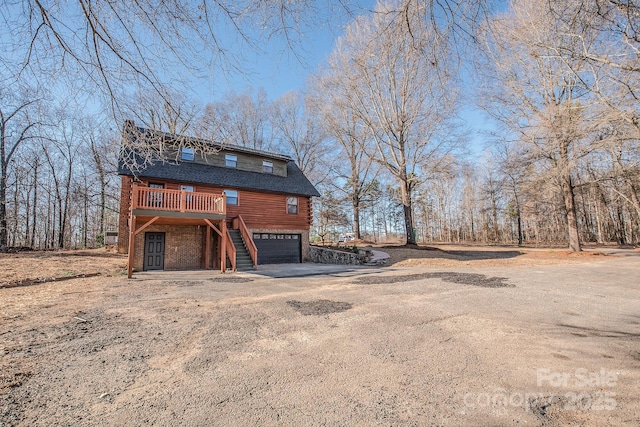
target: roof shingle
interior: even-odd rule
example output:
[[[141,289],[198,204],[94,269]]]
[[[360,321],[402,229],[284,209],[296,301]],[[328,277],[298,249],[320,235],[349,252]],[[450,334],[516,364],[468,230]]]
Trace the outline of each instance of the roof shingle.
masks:
[[[131,167],[121,158],[118,165],[118,174],[147,178],[155,179],[242,189],[246,189],[306,196],[321,196],[317,190],[298,167],[293,160],[287,159],[287,176],[285,177],[275,175],[197,163],[191,162],[159,161],[133,171]],[[142,134],[149,131],[141,128],[134,128]],[[283,159],[282,155],[271,153],[274,157]],[[130,132],[131,128],[125,129],[125,133]],[[166,138],[170,134],[164,134]],[[226,145],[224,149],[230,149]],[[141,158],[138,164],[142,163]],[[270,153],[260,152],[266,154]]]

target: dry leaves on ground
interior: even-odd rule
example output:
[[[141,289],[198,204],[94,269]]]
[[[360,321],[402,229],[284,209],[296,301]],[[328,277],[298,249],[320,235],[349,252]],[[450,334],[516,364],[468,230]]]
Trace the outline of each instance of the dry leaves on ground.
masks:
[[[116,275],[126,268],[127,260],[126,256],[118,253],[111,249],[100,248],[102,249],[58,251],[38,251],[0,254],[0,286],[26,280],[39,280],[65,277],[84,274]]]

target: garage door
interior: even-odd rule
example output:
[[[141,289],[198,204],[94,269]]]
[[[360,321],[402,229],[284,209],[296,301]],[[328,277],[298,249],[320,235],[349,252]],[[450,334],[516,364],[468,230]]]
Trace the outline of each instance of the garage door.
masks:
[[[258,264],[293,263],[301,263],[301,238],[300,234],[278,234],[254,233],[253,238],[258,250]]]

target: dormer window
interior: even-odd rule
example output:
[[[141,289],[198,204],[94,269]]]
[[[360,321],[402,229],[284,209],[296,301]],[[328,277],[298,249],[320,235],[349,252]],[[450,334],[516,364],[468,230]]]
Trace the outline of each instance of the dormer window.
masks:
[[[237,167],[237,155],[230,154],[226,154],[225,157],[225,163],[226,167],[235,168]]]
[[[269,174],[273,174],[273,162],[269,161],[263,161],[262,164],[262,172],[265,173]]]
[[[183,147],[181,149],[181,160],[186,161],[194,161],[195,159],[195,151],[193,148]]]

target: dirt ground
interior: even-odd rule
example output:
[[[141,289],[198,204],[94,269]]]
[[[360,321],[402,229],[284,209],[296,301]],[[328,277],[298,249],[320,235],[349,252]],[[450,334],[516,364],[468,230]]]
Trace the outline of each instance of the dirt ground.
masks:
[[[563,251],[449,246],[430,251],[389,248],[392,265],[384,268],[305,266],[291,267],[287,278],[279,275],[287,266],[264,266],[255,273],[181,272],[138,273],[129,281],[123,273],[127,259],[110,251],[0,254],[1,283],[95,273],[99,276],[0,289],[0,426],[89,425],[403,425],[494,425],[565,426],[640,425],[640,314],[638,292],[640,285],[640,256],[634,250],[572,255]]]
[[[106,276],[120,275],[126,273],[127,257],[117,253],[114,247],[109,248],[68,251],[42,251],[11,253],[0,253],[0,287],[6,287],[24,282],[34,282],[45,281],[57,278],[64,278],[83,274],[88,275],[98,274]]]
[[[409,248],[402,246],[387,246],[373,247],[376,249],[387,252],[390,256],[389,264],[398,267],[442,267],[471,266],[480,267],[503,266],[520,266],[551,265],[573,263],[584,263],[593,262],[595,257],[600,257],[617,250],[613,247],[595,248],[587,248],[582,252],[576,253],[563,248],[540,248],[489,246],[474,246],[452,245],[435,245],[418,249]],[[632,254],[633,249],[625,251]],[[640,255],[640,250],[635,251]]]

